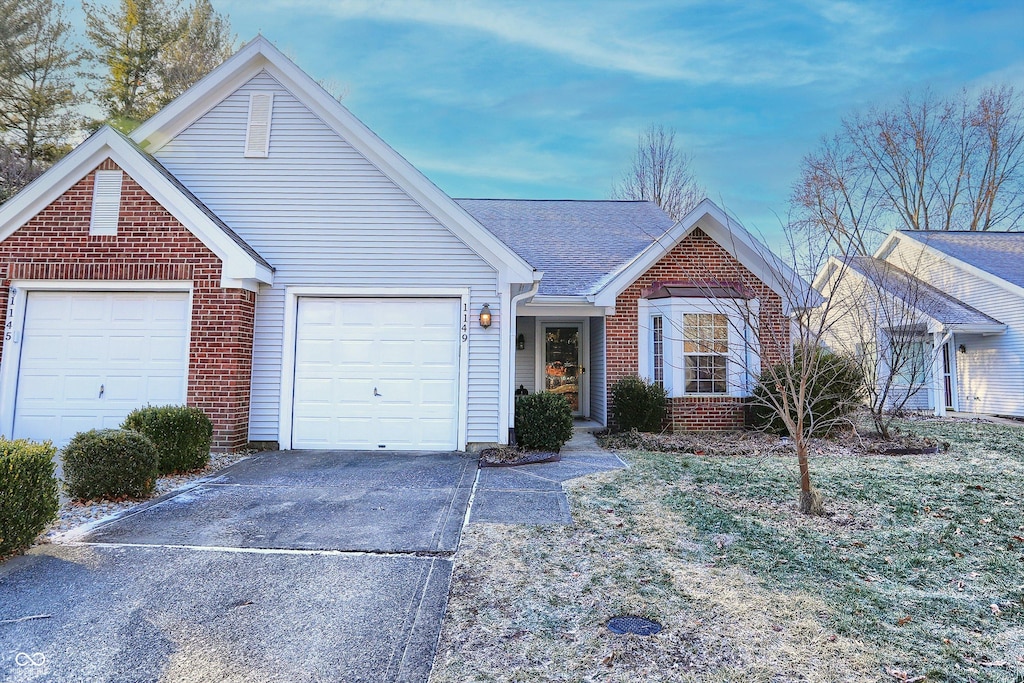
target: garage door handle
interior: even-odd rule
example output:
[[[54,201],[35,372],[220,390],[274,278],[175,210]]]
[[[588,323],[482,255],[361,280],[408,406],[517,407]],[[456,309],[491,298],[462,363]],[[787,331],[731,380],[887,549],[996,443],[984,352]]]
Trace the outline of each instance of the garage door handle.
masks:
[[[378,392],[376,387],[375,386],[373,391],[374,391],[373,395],[376,397],[380,397],[383,396],[379,393]]]
[[[99,398],[103,398],[102,397],[104,393],[104,385],[101,384],[99,391]]]

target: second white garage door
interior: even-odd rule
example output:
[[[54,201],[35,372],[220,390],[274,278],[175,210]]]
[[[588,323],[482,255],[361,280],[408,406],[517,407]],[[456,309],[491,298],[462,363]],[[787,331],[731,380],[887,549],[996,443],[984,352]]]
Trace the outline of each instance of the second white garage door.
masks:
[[[458,444],[459,378],[459,299],[364,299],[308,297],[298,299],[293,414],[292,447],[373,450],[455,450]]]
[[[57,292],[36,291],[28,292],[21,347],[14,415],[13,437],[52,441],[62,447],[76,432],[96,428],[117,428],[130,410],[147,405],[184,404],[188,363],[188,332],[189,300],[188,293],[138,292]]]

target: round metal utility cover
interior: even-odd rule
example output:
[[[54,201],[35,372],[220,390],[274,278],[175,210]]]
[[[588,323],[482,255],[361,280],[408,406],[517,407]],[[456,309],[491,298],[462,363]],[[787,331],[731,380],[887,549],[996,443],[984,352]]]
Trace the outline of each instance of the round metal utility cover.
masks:
[[[629,633],[644,636],[650,636],[656,634],[662,630],[662,625],[654,621],[645,618],[634,616],[617,616],[612,618],[608,621],[607,626],[613,633],[620,634],[624,634]]]

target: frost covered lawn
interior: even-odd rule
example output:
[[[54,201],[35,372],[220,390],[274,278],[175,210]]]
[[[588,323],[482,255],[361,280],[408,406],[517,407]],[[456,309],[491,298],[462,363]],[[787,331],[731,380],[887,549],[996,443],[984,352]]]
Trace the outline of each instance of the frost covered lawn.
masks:
[[[1024,681],[1024,427],[930,420],[900,423],[903,429],[951,443],[950,451],[936,455],[901,456],[859,455],[841,445],[823,442],[812,464],[816,484],[825,496],[830,516],[810,520],[795,513],[795,461],[774,447],[748,456],[702,456],[634,451],[622,454],[632,469],[575,480],[569,494],[576,523],[572,528],[469,525],[462,541],[432,681],[636,680],[765,681]],[[608,618],[625,612],[661,620],[666,630],[651,638],[612,635],[603,627]]]

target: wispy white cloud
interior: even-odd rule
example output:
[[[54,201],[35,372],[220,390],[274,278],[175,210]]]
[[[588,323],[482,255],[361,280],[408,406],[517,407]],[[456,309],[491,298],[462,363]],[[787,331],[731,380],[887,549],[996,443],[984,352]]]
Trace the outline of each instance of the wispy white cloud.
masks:
[[[764,36],[765,11],[761,9],[696,2],[681,6],[679,2],[651,0],[647,2],[527,3],[504,0],[272,0],[276,7],[301,8],[345,20],[359,19],[463,29],[506,43],[543,51],[581,65],[643,77],[701,85],[707,84],[796,86],[837,77],[837,71],[858,72],[860,62],[900,58],[896,52],[878,48],[877,38],[888,26],[875,12],[864,6],[839,0],[788,8],[794,22],[807,22],[809,15],[840,29],[841,37],[810,50],[787,38],[782,24],[775,35]],[[850,45],[869,45],[876,46],[862,52],[848,49]],[[778,23],[785,11],[767,13]],[[707,16],[721,18],[709,25]],[[691,13],[695,20],[685,21]]]

